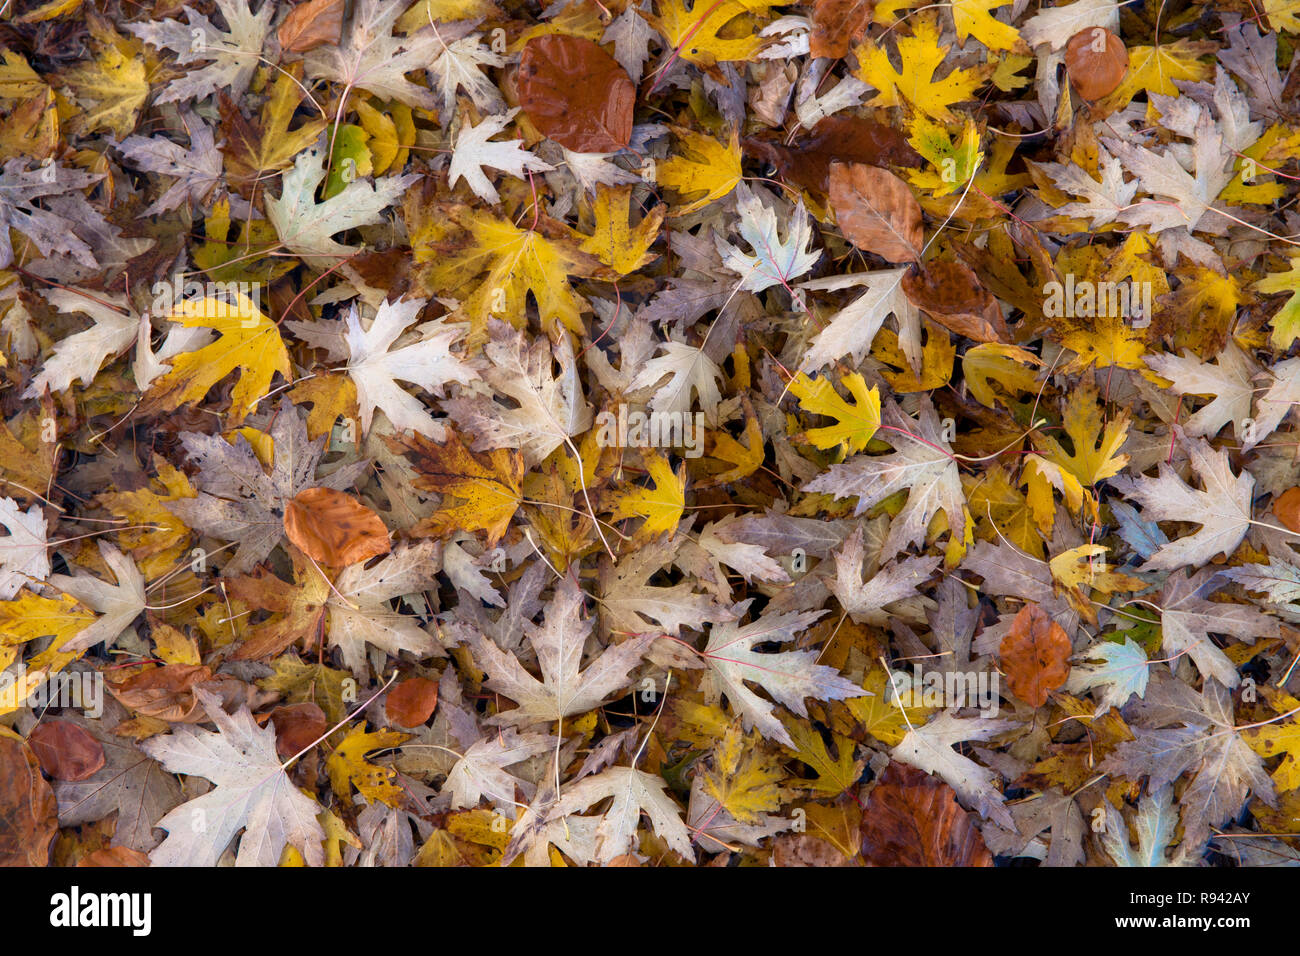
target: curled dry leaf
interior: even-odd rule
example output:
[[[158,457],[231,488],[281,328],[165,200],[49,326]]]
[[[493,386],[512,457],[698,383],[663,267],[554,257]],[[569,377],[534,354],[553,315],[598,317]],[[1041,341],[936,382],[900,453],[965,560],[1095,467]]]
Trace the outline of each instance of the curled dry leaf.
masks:
[[[314,741],[324,736],[328,728],[328,722],[324,711],[313,701],[276,707],[269,716],[276,733],[277,753],[284,759],[294,756],[310,746]]]
[[[289,540],[312,559],[331,567],[346,567],[390,552],[391,544],[386,526],[377,514],[346,493],[322,487],[304,489],[286,504],[284,512],[284,527]]]
[[[102,746],[87,730],[69,721],[57,720],[44,720],[31,730],[28,736],[28,744],[37,757],[43,770],[53,778],[68,781],[84,780],[93,775],[105,764],[105,754]]]
[[[741,141],[745,151],[775,166],[779,174],[789,182],[808,191],[825,195],[829,189],[831,163],[835,161],[873,166],[918,166],[923,159],[911,146],[902,132],[891,126],[860,117],[837,115],[823,119],[804,137],[789,146],[777,141],[748,137]]]
[[[857,247],[892,262],[919,261],[923,240],[921,209],[910,187],[895,175],[881,168],[855,163],[831,162],[829,176],[829,197],[838,224],[845,238]]]
[[[851,46],[863,38],[871,21],[875,0],[818,0],[812,5],[810,45],[810,56],[815,57],[842,58],[848,54]]]
[[[150,863],[148,855],[132,848],[124,846],[114,846],[99,849],[87,855],[77,862],[77,866],[86,868],[105,867],[148,867]]]
[[[1274,500],[1272,507],[1273,513],[1282,524],[1293,532],[1300,533],[1300,487],[1291,487],[1285,491]]]
[[[1065,62],[1071,82],[1080,95],[1088,100],[1097,100],[1114,91],[1123,80],[1128,68],[1128,52],[1123,42],[1116,34],[1101,26],[1094,26],[1080,31],[1070,38],[1066,48]]]
[[[49,847],[58,830],[57,806],[53,790],[41,774],[38,761],[32,750],[20,740],[6,735],[0,735],[0,866],[46,866],[49,860]]]
[[[950,330],[979,342],[1010,343],[1010,334],[997,301],[981,284],[975,273],[962,263],[936,259],[923,268],[910,271],[902,279],[902,289],[910,301],[936,321]]]
[[[526,115],[542,133],[571,151],[581,153],[613,153],[627,146],[631,138],[636,90],[630,78],[618,62],[593,41],[570,35],[553,34],[532,38],[525,46],[521,56],[518,77],[519,103]]]
[[[862,819],[862,857],[867,866],[935,866],[958,867],[992,866],[992,857],[971,817],[957,802],[955,791],[940,779],[895,760],[890,763],[871,792]]]
[[[172,722],[192,723],[206,720],[206,715],[193,691],[196,686],[212,680],[212,671],[205,665],[173,664],[146,670],[119,682],[107,681],[106,686],[116,699],[128,708],[142,715]]]
[[[1064,685],[1070,671],[1069,658],[1072,651],[1071,642],[1063,629],[1038,604],[1028,604],[1016,614],[1009,632],[1002,640],[999,650],[1001,666],[1012,692],[1019,698],[1036,707],[1044,705],[1052,691]]]
[[[346,0],[309,0],[292,8],[278,30],[277,36],[283,51],[300,53],[328,44],[338,44],[341,37]]]
[[[397,725],[405,727],[416,727],[425,724],[434,711],[438,698],[438,683],[423,677],[412,677],[398,683],[388,694],[385,703],[385,711],[390,721]]]

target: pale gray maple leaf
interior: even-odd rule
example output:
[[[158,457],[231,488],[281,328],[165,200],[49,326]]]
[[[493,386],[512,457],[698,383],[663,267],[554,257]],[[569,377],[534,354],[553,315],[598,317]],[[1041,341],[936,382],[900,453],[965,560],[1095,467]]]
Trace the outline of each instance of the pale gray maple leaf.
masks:
[[[1047,562],[1037,559],[1003,540],[996,544],[981,540],[975,542],[961,562],[961,567],[983,577],[982,593],[1000,596],[1014,596],[1040,605],[1048,614],[1073,639],[1078,629],[1079,621],[1078,613],[1059,590]],[[985,634],[994,629],[986,627]]]
[[[1101,837],[1102,846],[1118,867],[1188,866],[1185,843],[1170,859],[1168,851],[1176,836],[1178,813],[1173,802],[1172,787],[1165,785],[1142,797],[1134,823],[1139,845],[1135,849],[1130,842],[1129,828],[1120,812],[1108,801],[1104,801],[1106,824]]]
[[[1078,164],[1045,163],[1038,165],[1051,179],[1058,189],[1080,199],[1051,211],[1050,215],[1059,215],[1090,220],[1094,228],[1120,221],[1123,212],[1131,205],[1140,183],[1135,179],[1126,183],[1124,177],[1125,164],[1102,148],[1099,152],[1098,164],[1102,178],[1099,182]]]
[[[1075,2],[1050,8],[1044,7],[1026,21],[1020,29],[1021,38],[1031,47],[1048,46],[1052,51],[1063,50],[1072,36],[1089,27],[1100,26],[1115,32],[1119,31],[1119,3],[1115,0],[1075,0]]]
[[[1200,694],[1178,678],[1166,677],[1149,685],[1145,699],[1133,704],[1135,714],[1130,723],[1136,739],[1119,744],[1100,765],[1101,772],[1136,779],[1148,775],[1148,791],[1157,791],[1189,772],[1195,775],[1179,800],[1187,850],[1198,852],[1210,835],[1210,830],[1238,814],[1252,792],[1270,806],[1276,805],[1276,792],[1259,756],[1249,746],[1236,728],[1230,691],[1212,678],[1205,678]]]
[[[986,825],[982,831],[986,845],[997,856],[1022,856],[1029,845],[1039,840],[1041,834],[1051,830],[1050,843],[1042,860],[1045,867],[1075,866],[1083,863],[1086,857],[1082,842],[1088,828],[1073,796],[1052,789],[1044,792],[1009,805],[1008,810],[1016,825],[1015,831],[1009,831],[993,824]]]
[[[398,37],[392,33],[394,23],[405,11],[407,5],[386,0],[358,0],[342,43],[319,46],[304,56],[306,74],[313,79],[325,79],[373,93],[383,100],[396,100],[409,106],[427,110],[437,109],[438,100],[428,88],[408,80],[405,73],[427,69],[450,37],[450,26],[424,27],[409,35]]]
[[[1142,647],[1126,636],[1122,644],[1107,640],[1100,640],[1081,653],[1082,662],[1071,667],[1065,686],[1067,693],[1078,695],[1099,687],[1103,689],[1094,716],[1100,716],[1112,707],[1123,708],[1135,693],[1139,698],[1145,694],[1150,672],[1150,663]],[[1093,665],[1087,661],[1101,661]]]
[[[1016,721],[982,718],[960,718],[948,710],[938,714],[922,726],[911,728],[900,743],[890,752],[891,758],[938,776],[951,786],[957,794],[980,814],[1007,829],[1014,829],[1015,824],[1003,801],[1003,795],[995,786],[998,775],[955,751],[953,746],[962,741],[986,740],[1006,730],[1020,726]]]
[[[952,535],[959,538],[964,534],[966,518],[959,471],[938,416],[927,397],[920,404],[919,419],[912,420],[892,401],[885,403],[882,418],[892,429],[878,435],[896,448],[895,453],[883,456],[859,454],[840,464],[833,464],[821,475],[804,486],[805,491],[830,493],[836,498],[858,497],[855,514],[860,514],[900,490],[908,489],[907,502],[892,522],[881,552],[882,558],[891,557],[912,545],[922,543],[933,516],[941,510],[946,514]]]
[[[755,650],[755,645],[769,643],[788,643],[828,612],[821,610],[792,613],[767,613],[745,625],[729,622],[714,624],[709,630],[708,642],[700,654],[709,669],[709,685],[705,690],[706,700],[715,701],[723,693],[747,730],[754,726],[765,736],[794,749],[794,742],[774,710],[774,705],[746,686],[751,683],[763,689],[772,699],[800,717],[807,717],[805,699],[839,700],[866,695],[863,688],[842,676],[835,668],[817,663],[820,654],[814,650],[800,650],[765,653]],[[732,610],[738,620],[748,608],[753,599],[738,603]]]
[[[0,501],[0,523],[9,534],[0,538],[0,600],[11,600],[28,581],[44,581],[51,571],[48,552],[46,519],[41,504],[34,504],[24,513],[13,498],[3,497]]]
[[[1268,565],[1250,563],[1220,571],[1222,576],[1239,584],[1251,591],[1264,594],[1270,603],[1284,605],[1300,600],[1300,569],[1295,565],[1270,556]]]
[[[168,831],[168,837],[149,854],[153,866],[214,866],[229,843],[242,828],[235,866],[276,867],[286,846],[293,845],[311,867],[324,865],[324,832],[317,818],[321,808],[290,779],[277,753],[274,727],[259,727],[246,706],[232,716],[221,709],[221,698],[196,686],[195,695],[218,728],[216,734],[192,725],[177,726],[170,734],[153,737],[141,743],[139,748],[171,772],[202,776],[216,785],[214,789],[169,811],[156,825]]]
[[[766,514],[731,515],[711,526],[713,534],[724,542],[741,542],[761,547],[766,554],[785,556],[802,549],[805,557],[825,558],[846,539],[856,525],[845,519],[825,519],[797,517],[769,510]]]
[[[616,766],[584,779],[566,789],[547,815],[547,821],[561,821],[611,797],[613,803],[600,815],[594,838],[595,861],[603,864],[628,853],[634,847],[636,832],[644,812],[656,834],[673,850],[690,861],[696,860],[689,832],[681,817],[681,809],[670,796],[664,779],[629,767]]]
[[[741,276],[740,289],[757,293],[775,285],[789,286],[792,281],[810,270],[821,257],[820,251],[808,249],[813,237],[812,222],[800,199],[790,216],[785,217],[785,230],[780,229],[772,201],[766,203],[746,183],[740,182],[734,191],[739,220],[736,229],[751,249],[750,253],[744,252],[720,237],[714,238],[725,267]]]
[[[294,254],[308,260],[310,265],[319,266],[321,261],[343,259],[357,250],[332,240],[335,234],[357,227],[381,222],[383,210],[390,206],[419,178],[420,174],[381,177],[373,183],[360,178],[347,183],[342,191],[322,202],[316,200],[316,191],[327,174],[324,167],[325,147],[317,145],[299,154],[292,169],[283,173],[280,197],[266,199],[267,216],[284,245]]]
[[[453,188],[462,177],[476,196],[491,204],[500,202],[497,191],[481,168],[488,166],[522,179],[528,171],[547,172],[556,168],[521,147],[523,140],[519,138],[491,143],[491,137],[501,133],[512,121],[520,109],[516,108],[502,114],[484,117],[477,126],[471,126],[467,120],[457,135],[448,172],[448,185]]]
[[[699,406],[709,424],[717,425],[717,412],[721,399],[719,384],[722,378],[722,370],[703,350],[679,341],[672,340],[659,344],[663,354],[644,363],[630,385],[633,390],[658,385],[648,404],[654,412],[686,415],[691,413],[694,399],[698,399]],[[668,381],[658,386],[666,376]]]
[[[854,286],[865,286],[866,291],[831,317],[825,328],[814,337],[800,364],[801,371],[813,372],[847,355],[851,356],[855,365],[860,364],[870,351],[874,338],[888,316],[894,314],[902,330],[916,325],[915,349],[911,349],[900,333],[900,344],[913,368],[920,369],[920,313],[903,292],[902,279],[909,269],[898,268],[819,279],[801,283],[798,288],[809,291],[833,291]]]
[[[735,619],[732,611],[719,605],[711,595],[697,591],[695,583],[685,580],[667,587],[651,586],[648,581],[673,560],[678,544],[675,540],[654,543],[621,555],[616,562],[607,558],[602,561],[598,583],[600,588],[600,611],[605,630],[614,634],[662,633],[676,637],[683,627],[699,628],[704,622]]]
[[[473,808],[485,797],[495,806],[510,806],[516,803],[516,787],[523,790],[526,798],[531,794],[532,786],[508,772],[509,768],[538,755],[553,751],[559,739],[549,735],[533,733],[519,733],[514,727],[505,727],[483,737],[469,746],[452,767],[443,785],[443,791],[450,793],[450,809]]]
[[[587,194],[595,194],[599,185],[616,186],[642,182],[642,178],[638,172],[628,170],[610,161],[618,153],[577,153],[548,141],[549,145],[543,144],[544,148],[559,150],[555,168],[568,173]]]
[[[127,711],[113,699],[107,699],[100,718],[91,719],[75,711],[65,711],[58,719],[71,722],[90,733],[103,749],[106,764],[93,775],[81,781],[54,781],[54,791],[58,802],[60,826],[73,826],[100,821],[117,812],[111,845],[125,847],[146,853],[158,845],[162,838],[155,834],[155,825],[182,800],[182,790],[176,778],[138,748],[133,738],[119,736],[111,731],[128,717]]]
[[[397,348],[392,346],[416,319],[427,300],[423,299],[400,300],[391,303],[385,298],[367,330],[362,328],[355,304],[347,315],[344,336],[348,352],[347,371],[356,386],[363,435],[368,433],[375,409],[382,410],[396,429],[414,431],[438,441],[446,439],[445,427],[431,416],[425,404],[396,384],[398,380],[414,384],[431,393],[440,394],[444,385],[455,382],[464,384],[478,379],[478,373],[450,349],[464,334],[465,328],[434,322],[421,328],[422,338]]]
[[[520,448],[527,468],[533,468],[571,437],[589,429],[594,415],[584,396],[570,337],[564,336],[554,346],[543,336],[530,341],[527,333],[497,320],[489,320],[489,341],[483,349],[490,364],[481,374],[482,382],[517,405],[511,408],[495,400],[492,394],[473,394],[466,388],[460,397],[444,401],[443,408],[476,438],[472,446],[476,452],[497,448]],[[559,366],[559,376],[554,373],[553,362]]]
[[[1283,95],[1291,70],[1285,78],[1280,75],[1277,65],[1277,32],[1260,32],[1252,21],[1242,21],[1237,14],[1222,12],[1220,16],[1224,26],[1229,48],[1217,50],[1216,56],[1220,64],[1235,75],[1246,85],[1251,110],[1257,115],[1281,117],[1289,110]]]
[[[622,13],[609,24],[601,38],[601,44],[613,43],[614,58],[624,69],[635,84],[640,82],[646,61],[650,58],[649,43],[658,36],[641,12],[649,12],[649,7],[645,0],[628,3]]]
[[[443,570],[456,588],[474,599],[495,607],[505,607],[505,598],[492,586],[494,579],[489,572],[489,554],[472,554],[463,546],[473,540],[472,535],[462,534],[444,542],[443,559]]]
[[[762,545],[735,540],[731,533],[738,519],[736,515],[729,515],[723,519],[705,526],[699,534],[699,545],[715,560],[730,567],[751,583],[760,582],[789,583],[789,575],[774,558],[770,557]]]
[[[225,22],[225,29],[219,28],[204,15],[188,7],[182,8],[188,22],[184,23],[174,19],[152,20],[125,24],[126,29],[151,46],[175,53],[177,64],[184,65],[209,61],[201,68],[188,71],[154,96],[155,104],[204,98],[220,89],[229,89],[231,97],[238,98],[246,92],[257,69],[262,63],[261,55],[277,6],[272,0],[263,0],[259,10],[254,14],[250,0],[214,0]]]
[[[1257,374],[1256,379],[1266,384],[1264,392],[1257,400],[1253,441],[1243,442],[1243,449],[1251,449],[1275,430],[1300,402],[1300,359],[1294,358],[1279,362],[1270,369],[1265,369]]]
[[[1234,435],[1241,440],[1245,421],[1253,421],[1251,411],[1255,389],[1252,380],[1260,367],[1234,343],[1230,342],[1215,358],[1214,363],[1203,362],[1188,350],[1180,357],[1165,352],[1144,357],[1149,367],[1172,382],[1172,390],[1179,395],[1213,395],[1215,399],[1198,410],[1182,425],[1186,434],[1193,437],[1213,437],[1227,424],[1232,422]],[[1251,447],[1268,433],[1256,428],[1255,439],[1244,444],[1243,448]]]
[[[1212,678],[1230,689],[1241,683],[1235,664],[1211,641],[1210,633],[1231,635],[1250,645],[1258,637],[1276,637],[1279,632],[1278,622],[1251,606],[1214,602],[1207,599],[1213,591],[1218,572],[1216,568],[1204,568],[1190,575],[1185,571],[1178,571],[1169,576],[1160,595],[1150,599],[1161,608],[1161,630],[1164,653],[1169,657],[1186,653],[1203,677]]]
[[[584,595],[573,580],[566,577],[557,585],[555,596],[546,610],[543,625],[524,623],[525,638],[534,650],[542,676],[540,680],[524,669],[516,656],[499,648],[489,639],[479,639],[474,645],[477,662],[490,675],[484,686],[516,702],[519,706],[490,718],[489,722],[525,725],[584,713],[600,705],[609,695],[626,686],[631,670],[636,667],[657,635],[645,633],[603,650],[585,669],[581,666],[595,618],[583,618]]]
[[[846,540],[834,557],[836,571],[828,586],[844,610],[855,622],[883,626],[893,617],[885,606],[919,594],[919,587],[929,579],[942,560],[940,556],[913,557],[884,567],[864,581],[864,563],[866,559],[862,528],[858,527]]]
[[[482,71],[481,67],[501,68],[507,65],[508,59],[484,44],[480,33],[464,34],[474,26],[471,22],[436,25],[437,35],[442,41],[437,47],[437,56],[424,67],[436,81],[441,96],[440,109],[446,123],[456,110],[456,93],[462,89],[482,114],[497,114],[507,107],[495,83]]]
[[[78,263],[92,270],[98,270],[101,264],[96,258],[88,229],[97,224],[107,227],[100,213],[88,203],[79,191],[96,183],[105,174],[66,169],[56,163],[51,163],[28,170],[25,158],[13,158],[6,161],[0,171],[0,269],[9,267],[14,259],[9,230],[14,230],[28,238],[44,256],[70,256]],[[44,208],[36,203],[41,199],[46,208],[56,199],[64,200],[63,209]]]
[[[269,428],[274,450],[270,474],[266,473],[244,435],[236,435],[233,444],[218,435],[181,433],[181,443],[191,461],[198,466],[198,497],[169,502],[164,505],[194,530],[238,545],[233,556],[223,567],[224,574],[247,573],[279,544],[284,534],[283,513],[287,501],[309,486],[343,490],[352,486],[370,467],[366,461],[345,465],[324,478],[316,479],[316,467],[322,455],[327,435],[308,443],[304,414],[285,398],[280,405]]]
[[[190,140],[189,150],[161,136],[148,137],[133,135],[123,141],[118,149],[130,165],[141,171],[153,173],[174,179],[162,195],[141,213],[140,217],[153,216],[177,208],[185,203],[201,203],[222,181],[223,155],[216,147],[213,130],[194,114],[188,113],[183,116]]]
[[[395,658],[405,650],[420,659],[446,655],[440,645],[411,615],[394,611],[388,603],[393,599],[436,587],[436,575],[440,567],[441,542],[425,541],[416,544],[399,546],[381,560],[370,566],[364,563],[352,564],[339,574],[326,602],[328,614],[328,645],[340,649],[345,665],[355,674],[364,676],[366,668],[365,653],[367,643]]]
[[[1254,477],[1246,470],[1236,477],[1232,474],[1227,449],[1214,450],[1204,439],[1181,439],[1204,489],[1196,489],[1184,482],[1168,464],[1161,461],[1157,478],[1120,476],[1109,479],[1116,488],[1142,506],[1144,520],[1196,521],[1202,527],[1193,534],[1179,538],[1159,548],[1139,570],[1171,570],[1185,566],[1204,566],[1217,554],[1230,555],[1244,538],[1251,524]],[[1181,434],[1181,429],[1174,425],[1175,434]]]
[[[125,295],[103,291],[91,292],[73,288],[55,288],[42,291],[47,300],[62,312],[85,314],[93,320],[91,328],[67,336],[56,343],[52,354],[29,384],[21,397],[29,399],[39,398],[47,389],[55,393],[67,390],[76,379],[84,385],[90,385],[105,360],[116,357],[136,344],[140,320],[130,307]]]
[[[74,575],[49,575],[48,584],[73,597],[83,605],[99,614],[95,621],[61,644],[59,650],[65,653],[79,653],[103,641],[108,648],[145,608],[147,601],[143,576],[132,559],[102,539],[98,544],[101,558],[116,577],[116,583],[109,583],[79,568]]]

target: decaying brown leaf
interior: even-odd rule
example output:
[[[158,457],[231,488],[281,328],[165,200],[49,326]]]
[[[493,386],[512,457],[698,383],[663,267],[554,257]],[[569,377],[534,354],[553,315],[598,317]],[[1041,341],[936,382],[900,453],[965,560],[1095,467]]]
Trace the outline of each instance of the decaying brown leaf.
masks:
[[[954,790],[940,779],[895,760],[890,763],[871,792],[862,816],[862,857],[867,866],[932,866],[965,867],[992,866],[992,858],[969,814],[958,804]]]
[[[619,63],[594,42],[574,36],[552,34],[531,39],[525,46],[520,59],[518,78],[519,102],[525,113],[542,133],[575,153],[611,153],[628,146],[632,132],[635,86]]]
[[[892,262],[914,262],[919,260],[923,243],[920,205],[906,183],[887,170],[862,164],[832,161],[829,173],[829,196],[839,226],[845,237],[857,247]]]
[[[1002,640],[999,651],[1001,665],[1010,688],[1018,697],[1036,707],[1045,704],[1050,693],[1064,684],[1069,674],[1069,658],[1072,651],[1071,642],[1061,626],[1054,621],[1041,606],[1030,603],[1018,612],[1007,635]]]

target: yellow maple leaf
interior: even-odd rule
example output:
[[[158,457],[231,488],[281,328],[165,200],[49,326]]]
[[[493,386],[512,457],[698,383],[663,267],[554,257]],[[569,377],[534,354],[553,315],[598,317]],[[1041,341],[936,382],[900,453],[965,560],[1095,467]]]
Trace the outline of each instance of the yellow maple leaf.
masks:
[[[119,35],[100,15],[92,15],[87,20],[96,51],[95,59],[72,67],[63,74],[63,78],[79,103],[86,104],[86,112],[75,119],[75,126],[83,133],[106,129],[120,139],[129,135],[135,127],[139,112],[151,92],[140,42]]]
[[[753,6],[767,7],[772,4],[748,5],[737,0],[694,0],[692,8],[687,9],[687,0],[658,0],[658,16],[646,15],[646,19],[664,36],[668,45],[682,60],[704,66],[730,61],[749,61],[755,58],[766,42],[759,34],[758,23],[749,17]],[[740,27],[730,26],[738,17],[743,19]],[[749,29],[743,27],[744,19],[750,20]],[[726,39],[720,35],[728,27]]]
[[[811,379],[802,372],[790,383],[789,391],[799,399],[801,407],[807,412],[837,419],[838,425],[808,429],[804,436],[817,448],[825,450],[843,445],[848,455],[863,451],[881,424],[881,402],[878,388],[867,388],[865,381],[859,373],[853,372],[843,376],[841,382],[847,388],[854,400],[852,404],[840,396],[828,378]]]
[[[907,103],[942,122],[955,122],[956,118],[949,108],[952,104],[975,98],[975,92],[992,70],[989,66],[952,70],[939,80],[934,75],[946,58],[950,47],[940,45],[936,14],[931,11],[918,14],[913,22],[913,35],[899,38],[896,43],[902,70],[894,67],[885,49],[869,39],[855,50],[859,66],[854,75],[880,92],[868,105],[878,107],[901,106]]]
[[[1255,291],[1266,294],[1291,293],[1290,297],[1274,315],[1270,321],[1272,326],[1271,343],[1276,349],[1287,349],[1300,335],[1300,256],[1296,256],[1289,260],[1287,271],[1270,273],[1255,283],[1253,287]]]
[[[881,743],[891,747],[899,744],[910,729],[923,723],[934,712],[932,708],[917,706],[904,706],[892,689],[889,674],[881,667],[875,667],[867,673],[862,686],[869,696],[853,697],[844,702],[852,716],[862,724],[866,732]]]
[[[696,483],[695,487],[699,489],[740,481],[752,474],[763,464],[766,452],[762,428],[746,398],[747,414],[743,436],[744,444],[736,440],[725,429],[707,433],[708,453],[711,458],[734,466]]]
[[[165,507],[165,503],[198,496],[186,475],[155,454],[153,460],[158,475],[147,487],[126,491],[113,491],[100,494],[97,499],[112,515],[128,520],[131,526],[117,533],[120,547],[131,554],[145,578],[151,580],[171,570],[183,556],[190,537],[190,530],[182,520]]]
[[[1096,388],[1085,386],[1076,391],[1067,402],[1063,418],[1063,427],[1073,449],[1069,452],[1052,435],[1043,435],[1045,459],[1075,477],[1087,489],[1104,479],[1114,476],[1128,463],[1129,455],[1118,453],[1127,438],[1129,419],[1127,410],[1103,425],[1102,410],[1098,404]]]
[[[800,789],[830,797],[838,796],[858,781],[864,762],[855,759],[855,745],[853,739],[834,733],[830,734],[838,756],[833,759],[821,734],[808,720],[784,719],[783,723],[796,746],[783,748],[813,770],[817,777],[809,780],[797,779],[791,782]]]
[[[334,792],[346,805],[351,805],[351,787],[353,786],[372,803],[377,801],[395,807],[403,795],[403,789],[392,782],[395,770],[367,762],[364,756],[375,750],[391,748],[411,738],[410,734],[389,730],[365,733],[364,724],[358,724],[326,759],[326,767]]]
[[[239,425],[268,391],[273,377],[277,372],[287,380],[292,376],[289,357],[277,326],[243,292],[230,292],[232,303],[209,295],[200,300],[184,300],[176,304],[168,318],[189,328],[200,327],[209,328],[219,333],[216,341],[196,351],[183,353],[171,359],[172,369],[154,382],[144,400],[153,412],[174,410],[182,404],[200,401],[212,386],[237,369],[240,377],[232,390],[228,424]]]
[[[593,233],[581,246],[582,250],[597,256],[602,262],[622,275],[629,275],[657,258],[647,250],[657,238],[666,208],[661,204],[649,211],[634,229],[629,224],[629,214],[633,186],[612,187],[600,185],[593,206],[595,224]]]
[[[1213,71],[1212,64],[1199,62],[1197,58],[1215,50],[1215,44],[1186,40],[1180,40],[1155,46],[1136,46],[1128,49],[1128,70],[1119,86],[1096,106],[1097,114],[1102,115],[1124,108],[1138,93],[1143,92],[1174,96],[1181,95],[1175,82],[1192,81],[1200,82],[1211,78]]]
[[[1074,374],[1094,365],[1099,369],[1112,366],[1128,369],[1145,369],[1142,357],[1147,351],[1143,333],[1133,328],[1121,314],[1107,314],[1076,321],[1056,320],[1062,326],[1061,345],[1077,353],[1076,357],[1061,368],[1066,374]]]
[[[871,357],[891,367],[881,368],[881,374],[896,392],[902,394],[933,390],[944,386],[951,380],[956,354],[956,346],[947,330],[927,319],[925,323],[926,338],[922,348],[922,364],[920,376],[915,373],[900,347],[897,333],[886,327],[879,330],[872,344]]]
[[[1259,755],[1267,758],[1282,755],[1283,759],[1271,775],[1279,793],[1300,789],[1300,721],[1294,715],[1284,720],[1252,728],[1243,732],[1244,741]],[[1279,713],[1286,714],[1300,707],[1300,701],[1282,690],[1267,688],[1265,694],[1270,705]]]
[[[561,326],[581,335],[585,331],[580,315],[590,307],[572,288],[568,277],[608,275],[597,258],[582,251],[570,237],[567,228],[539,217],[537,228],[520,228],[511,222],[461,204],[446,204],[415,211],[411,225],[412,249],[424,288],[441,295],[444,290],[457,290],[462,309],[471,323],[470,343],[482,342],[489,318],[497,317],[523,328],[529,294],[535,300],[543,328],[549,334],[559,334]]]
[[[673,131],[680,144],[679,150],[656,166],[655,177],[657,184],[677,191],[685,198],[698,197],[673,213],[673,216],[684,216],[728,195],[740,181],[742,175],[739,136],[734,130],[726,147],[711,136],[680,127],[672,127]]]
[[[684,509],[686,474],[684,465],[675,473],[665,456],[648,452],[643,455],[653,488],[638,487],[619,495],[613,516],[615,520],[636,517],[643,517],[646,521],[640,530],[640,536],[654,536],[671,532],[676,528]]]
[[[983,405],[992,409],[999,403],[1008,406],[1008,398],[1017,401],[1021,393],[1035,394],[1039,389],[1035,368],[1044,363],[1032,353],[1020,347],[995,343],[981,343],[967,350],[962,357],[964,379],[972,396]],[[995,392],[990,382],[999,385],[1003,393]]]
[[[417,488],[433,491],[452,499],[459,499],[459,503],[450,506],[445,497],[439,510],[412,529],[412,534],[441,536],[457,530],[486,531],[488,547],[494,546],[504,535],[522,500],[521,485],[524,473],[523,454],[511,449],[493,449],[481,457],[472,453],[455,432],[448,430],[448,440],[440,445],[419,434],[389,440],[390,447],[412,454],[412,463],[418,475],[414,483]]]
[[[781,794],[778,784],[785,775],[757,729],[745,735],[737,719],[732,722],[714,748],[710,764],[699,770],[704,790],[723,809],[740,823],[751,824],[759,822],[763,813],[778,810],[781,804]]]
[[[47,598],[28,591],[24,591],[14,600],[0,602],[0,646],[13,646],[44,637],[54,637],[49,647],[33,656],[26,664],[28,672],[40,671],[51,673],[60,671],[84,652],[64,653],[58,649],[96,621],[96,615],[69,595],[60,593],[57,598]]]
[[[1013,484],[1007,471],[1001,465],[995,465],[979,476],[963,476],[963,484],[969,508],[978,525],[981,538],[991,541],[998,541],[1003,537],[1031,556],[1041,559],[1044,553],[1044,545],[1033,512],[1025,495]]]

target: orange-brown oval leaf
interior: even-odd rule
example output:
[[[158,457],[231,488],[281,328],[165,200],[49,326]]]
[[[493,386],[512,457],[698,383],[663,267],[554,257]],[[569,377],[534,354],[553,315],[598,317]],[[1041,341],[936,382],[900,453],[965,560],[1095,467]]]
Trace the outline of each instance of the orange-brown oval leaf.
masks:
[[[838,224],[845,238],[855,246],[892,262],[918,261],[923,243],[922,216],[920,206],[908,185],[893,173],[877,167],[853,163],[832,162],[830,166],[829,197]]]
[[[920,770],[894,761],[889,764],[871,793],[862,817],[862,856],[867,866],[930,866],[961,867],[992,866],[992,857],[970,815],[958,804],[954,790],[942,781]]]
[[[1037,604],[1028,604],[1017,613],[999,648],[1001,668],[1005,674],[1011,691],[1022,700],[1036,707],[1043,705],[1051,692],[1064,684],[1070,669],[1068,659],[1072,651],[1071,642],[1063,629]]]
[[[391,546],[388,530],[377,514],[346,493],[326,488],[306,488],[287,503],[284,514],[285,531],[290,541],[314,560],[332,567],[343,567],[389,553]]]
[[[387,696],[385,704],[386,715],[394,724],[405,727],[415,727],[423,725],[433,713],[438,700],[438,683],[423,677],[412,677],[397,684]]]
[[[950,330],[979,342],[1010,344],[1010,334],[997,301],[980,283],[974,272],[962,263],[943,260],[930,261],[922,270],[913,270],[904,276],[901,285],[909,300],[936,321]]]
[[[87,779],[105,765],[105,754],[102,746],[87,730],[69,721],[55,720],[45,720],[32,729],[28,737],[28,743],[44,771],[56,779],[67,781],[78,781]]]
[[[631,137],[636,91],[631,79],[618,62],[593,41],[570,35],[553,34],[531,38],[523,49],[518,72],[519,105],[540,132],[571,151],[588,153],[611,153],[627,147]]]

